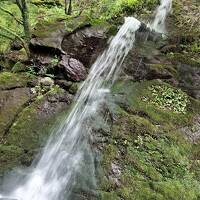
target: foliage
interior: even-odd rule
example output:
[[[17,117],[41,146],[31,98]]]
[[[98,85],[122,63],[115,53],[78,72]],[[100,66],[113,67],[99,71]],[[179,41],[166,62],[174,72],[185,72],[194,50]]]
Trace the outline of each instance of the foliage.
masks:
[[[189,101],[187,95],[179,89],[175,89],[171,87],[169,87],[165,85],[159,86],[161,85],[152,85],[149,89],[151,92],[152,97],[151,99],[145,98],[142,99],[145,101],[149,101],[157,106],[158,106],[163,109],[167,109],[171,110],[175,112],[182,113],[186,113],[186,108],[188,104]]]
[[[149,87],[157,85],[160,86],[165,87],[163,86],[171,87],[170,85],[159,80],[153,80],[151,81],[143,81],[139,82],[125,81],[118,81],[114,86],[112,90],[113,92],[119,94],[117,93],[122,94],[126,96],[126,99],[119,99],[121,106],[125,109],[127,108],[133,112],[143,112],[153,121],[158,124],[170,124],[172,123],[177,125],[178,126],[183,125],[190,124],[191,122],[192,117],[199,112],[199,104],[197,101],[193,99],[188,97],[190,101],[187,106],[187,109],[185,109],[186,113],[185,115],[183,112],[173,112],[169,109],[163,109],[150,102],[146,101],[143,101],[145,98],[151,100],[153,99],[152,93],[149,89]]]
[[[121,16],[125,14],[129,14],[138,13],[145,9],[149,10],[153,7],[158,4],[158,0],[104,0],[96,1],[98,0],[89,1],[81,0],[80,3],[77,4],[80,6],[82,1],[83,5],[88,9],[83,10],[83,13],[87,15],[93,19],[98,21],[98,20],[102,21],[115,19],[117,17]]]

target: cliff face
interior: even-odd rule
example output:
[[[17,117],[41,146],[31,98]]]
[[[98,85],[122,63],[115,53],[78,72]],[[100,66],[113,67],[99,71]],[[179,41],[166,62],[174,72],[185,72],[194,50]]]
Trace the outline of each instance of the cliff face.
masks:
[[[89,163],[77,178],[77,183],[74,189],[71,199],[76,200],[88,199],[117,200],[171,199],[176,200],[200,199],[200,178],[199,151],[200,125],[200,77],[199,44],[200,38],[199,21],[199,2],[182,1],[174,1],[173,10],[167,21],[168,35],[163,38],[150,35],[146,43],[139,37],[135,48],[131,50],[124,62],[120,76],[114,85],[106,103],[102,105],[99,116],[93,123],[94,140],[92,144],[95,157],[95,165],[97,186],[90,182],[90,170],[87,170]],[[87,19],[81,19],[81,23],[73,22],[72,30],[65,30],[65,25],[62,21],[55,26],[48,24],[40,24],[36,27],[34,36],[31,42],[31,46],[34,56],[34,61],[25,61],[18,55],[19,51],[15,50],[5,55],[4,64],[4,70],[0,74],[0,171],[2,175],[18,167],[30,166],[35,156],[40,152],[57,121],[61,120],[69,112],[69,108],[80,81],[84,79],[92,62],[107,45],[106,42],[110,35],[116,32],[117,27],[108,23],[94,26],[87,22]],[[144,19],[149,16],[149,12],[144,12],[139,16]],[[50,31],[41,34],[41,30],[45,30],[48,26]],[[67,59],[69,64],[65,66],[61,64]],[[8,67],[13,65],[12,74]],[[74,73],[81,76],[73,78]],[[63,51],[69,55],[63,57]],[[107,121],[102,128],[101,123]]]

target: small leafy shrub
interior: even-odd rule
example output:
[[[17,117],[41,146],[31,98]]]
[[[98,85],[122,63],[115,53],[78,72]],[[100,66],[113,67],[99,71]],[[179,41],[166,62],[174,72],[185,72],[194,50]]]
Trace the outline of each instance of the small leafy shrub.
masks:
[[[186,108],[189,102],[188,96],[181,90],[179,89],[175,89],[166,85],[152,85],[152,86],[147,89],[149,89],[151,93],[151,97],[149,98],[144,98],[144,101],[149,101],[155,105],[163,109],[169,110],[173,111],[177,113],[186,113]]]

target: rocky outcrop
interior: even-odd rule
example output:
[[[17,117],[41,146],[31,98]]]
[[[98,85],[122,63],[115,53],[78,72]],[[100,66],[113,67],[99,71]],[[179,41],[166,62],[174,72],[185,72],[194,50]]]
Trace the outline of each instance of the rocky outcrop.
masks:
[[[31,99],[31,92],[29,88],[15,88],[17,89],[0,91],[0,138],[1,138],[6,134],[13,122],[17,116],[30,101]]]
[[[33,34],[31,41],[31,48],[34,53],[58,54],[63,53],[64,53],[62,47],[62,42],[65,35],[68,35],[76,30],[88,25],[88,19],[85,17],[79,17],[74,19],[66,22],[64,19],[58,20],[54,22],[44,23],[38,23],[34,29]]]
[[[36,49],[37,48],[41,48],[41,51],[46,48],[52,51],[58,52],[62,52],[61,44],[64,36],[66,34],[65,27],[65,23],[64,21],[62,22],[57,22],[49,24],[38,24],[36,27],[34,32],[33,33],[33,37],[31,40],[31,45],[34,52]]]
[[[102,26],[86,27],[86,28],[76,31],[74,34],[66,35],[63,40],[62,44],[62,48],[66,53],[75,58],[79,60],[87,67],[89,67],[91,63],[95,60],[101,50],[106,47],[107,34],[110,28],[109,26],[104,25]]]
[[[29,77],[29,75],[22,73],[16,74],[4,72],[0,74],[0,149],[0,173],[2,173],[10,170],[17,166],[30,165],[35,155],[46,142],[47,138],[51,132],[51,128],[57,121],[59,125],[59,120],[62,120],[62,116],[66,113],[72,100],[72,95],[55,85],[54,84],[53,80],[47,77],[39,79],[39,81],[33,76]]]

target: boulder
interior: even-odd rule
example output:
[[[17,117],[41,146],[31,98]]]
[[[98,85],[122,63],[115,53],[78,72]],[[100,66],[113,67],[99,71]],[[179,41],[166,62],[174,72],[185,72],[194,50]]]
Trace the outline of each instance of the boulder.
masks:
[[[71,81],[63,80],[65,79],[61,80],[57,79],[56,81],[55,79],[55,84],[59,85],[60,87],[66,90],[67,90],[71,87],[73,83]]]
[[[45,78],[40,78],[39,81],[39,85],[42,86],[47,86],[52,87],[54,84],[54,80],[52,78],[48,77],[43,77]]]
[[[64,53],[61,46],[64,36],[69,34],[75,31],[75,30],[88,25],[88,19],[85,17],[78,17],[67,21],[64,19],[59,19],[55,21],[38,23],[34,29],[32,36],[33,34],[33,36],[30,42],[30,46],[31,50],[35,53],[42,53],[46,52],[47,54],[51,53],[55,54],[56,52],[57,54]]]
[[[76,81],[81,81],[86,79],[87,73],[87,72],[83,64],[79,61],[73,58],[71,58],[67,55],[63,55],[61,61],[59,63],[59,67],[64,70],[64,73],[69,80]]]
[[[33,51],[37,51],[38,46],[41,50],[42,52],[42,48],[47,48],[48,50],[62,52],[61,43],[65,34],[66,34],[65,27],[65,22],[63,21],[59,22],[51,23],[44,24],[46,23],[38,24],[33,32],[33,37],[30,42],[31,44],[31,48]]]
[[[13,121],[20,112],[29,101],[30,101],[31,95],[29,88],[16,88],[16,89],[4,91],[0,91],[0,137],[2,138],[4,134],[8,131],[10,126],[11,126]]]
[[[35,98],[31,98],[31,101],[27,100],[26,102],[27,95],[22,93],[22,91],[26,92],[26,88],[20,88],[15,91],[15,96],[11,96],[10,91],[9,98],[0,109],[0,130],[3,135],[0,135],[1,139],[0,144],[0,174],[5,173],[16,167],[23,166],[29,166],[32,162],[36,155],[45,144],[49,135],[51,134],[52,127],[60,123],[68,110],[69,105],[72,100],[72,95],[61,89],[55,86],[50,91],[43,95],[40,95]],[[0,97],[2,97],[1,93]]]
[[[17,73],[4,72],[0,73],[0,90],[9,90],[17,88],[27,87],[31,87],[36,85],[37,84],[37,80],[36,77],[30,75],[26,73]]]
[[[86,66],[89,67],[90,64],[96,59],[100,52],[104,49],[106,44],[107,34],[109,30],[110,26],[94,26],[90,27],[87,27],[83,29],[81,29],[72,34],[68,35],[65,36],[63,41],[62,44],[62,48],[66,53],[79,60]]]

